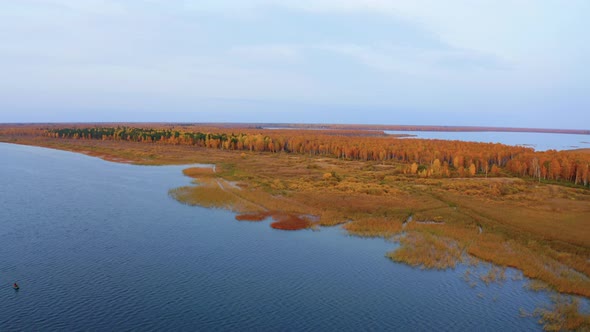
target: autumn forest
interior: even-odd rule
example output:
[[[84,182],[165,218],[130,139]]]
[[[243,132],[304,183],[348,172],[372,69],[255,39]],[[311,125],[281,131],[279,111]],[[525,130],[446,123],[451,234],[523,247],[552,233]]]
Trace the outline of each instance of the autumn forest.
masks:
[[[282,152],[330,157],[348,160],[388,162],[396,161],[407,165],[403,173],[428,178],[449,177],[498,176],[502,170],[516,176],[571,183],[588,187],[590,175],[590,155],[586,153],[560,152],[556,151],[536,152],[531,148],[495,144],[437,140],[412,140],[389,137],[382,132],[345,131],[339,130],[319,132],[286,130],[262,130],[250,129],[239,132],[218,128],[189,128],[150,129],[122,127],[59,128],[46,129],[45,135],[57,138],[78,139],[123,140],[136,142],[195,146],[214,149],[278,153]]]

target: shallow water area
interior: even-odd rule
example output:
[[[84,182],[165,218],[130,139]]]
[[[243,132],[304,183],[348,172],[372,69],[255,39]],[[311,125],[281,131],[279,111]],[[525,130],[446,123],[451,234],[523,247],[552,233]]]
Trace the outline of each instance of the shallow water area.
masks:
[[[232,212],[183,205],[168,196],[168,189],[189,184],[191,179],[182,175],[183,166],[139,166],[113,163],[74,153],[34,147],[0,144],[0,330],[89,330],[102,331],[139,329],[194,330],[446,330],[541,330],[534,317],[519,317],[520,308],[532,312],[539,304],[548,302],[547,294],[528,291],[524,287],[526,280],[512,280],[518,272],[510,270],[505,282],[486,285],[478,281],[475,286],[464,280],[466,269],[479,269],[462,265],[451,271],[428,271],[394,263],[384,256],[397,245],[387,240],[351,237],[338,227],[290,232],[271,229],[268,221],[258,223],[238,222]],[[16,293],[11,286],[16,280],[22,288]]]
[[[453,140],[489,143],[499,143],[507,145],[518,145],[533,148],[537,151],[556,150],[568,150],[575,149],[590,148],[590,135],[550,133],[511,132],[490,132],[486,131],[480,132],[455,132],[433,131],[385,131],[386,134],[395,135],[412,135],[406,138]]]

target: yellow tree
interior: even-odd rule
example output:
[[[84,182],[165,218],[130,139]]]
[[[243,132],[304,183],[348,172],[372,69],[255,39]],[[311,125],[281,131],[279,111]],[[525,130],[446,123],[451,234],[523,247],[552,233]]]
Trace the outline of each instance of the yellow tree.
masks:
[[[476,167],[474,163],[471,163],[468,170],[470,176],[474,176],[476,173]]]

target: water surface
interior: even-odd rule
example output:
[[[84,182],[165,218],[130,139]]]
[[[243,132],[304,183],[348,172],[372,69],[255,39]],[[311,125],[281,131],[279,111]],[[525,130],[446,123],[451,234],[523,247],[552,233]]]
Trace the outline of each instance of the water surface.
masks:
[[[544,151],[552,149],[557,150],[567,150],[585,148],[590,148],[590,135],[549,133],[510,132],[453,132],[431,131],[385,131],[386,134],[409,135],[413,135],[413,138],[431,139],[454,140],[490,143],[499,143],[509,145],[520,145],[533,148],[538,151]]]
[[[101,331],[124,330],[325,330],[330,331],[383,330],[539,330],[536,319],[519,317],[519,308],[529,311],[547,300],[547,294],[525,291],[525,280],[508,280],[501,284],[471,286],[462,279],[466,266],[446,271],[426,271],[391,262],[383,255],[396,247],[393,242],[347,236],[340,228],[288,232],[271,229],[267,223],[237,222],[232,212],[181,205],[166,194],[169,189],[190,182],[181,172],[182,166],[149,167],[112,163],[79,154],[34,147],[0,144],[0,330],[88,330]],[[19,281],[22,290],[16,292],[10,287],[13,281]]]

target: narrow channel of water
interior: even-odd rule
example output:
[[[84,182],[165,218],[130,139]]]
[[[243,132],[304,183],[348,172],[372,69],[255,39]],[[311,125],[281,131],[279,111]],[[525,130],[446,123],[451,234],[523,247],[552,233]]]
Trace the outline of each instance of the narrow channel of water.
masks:
[[[569,134],[547,133],[509,132],[453,132],[431,131],[385,131],[385,133],[393,135],[411,135],[410,138],[453,140],[489,143],[499,143],[509,145],[519,145],[533,148],[538,151],[555,150],[566,150],[586,148],[590,148],[590,135]]]

